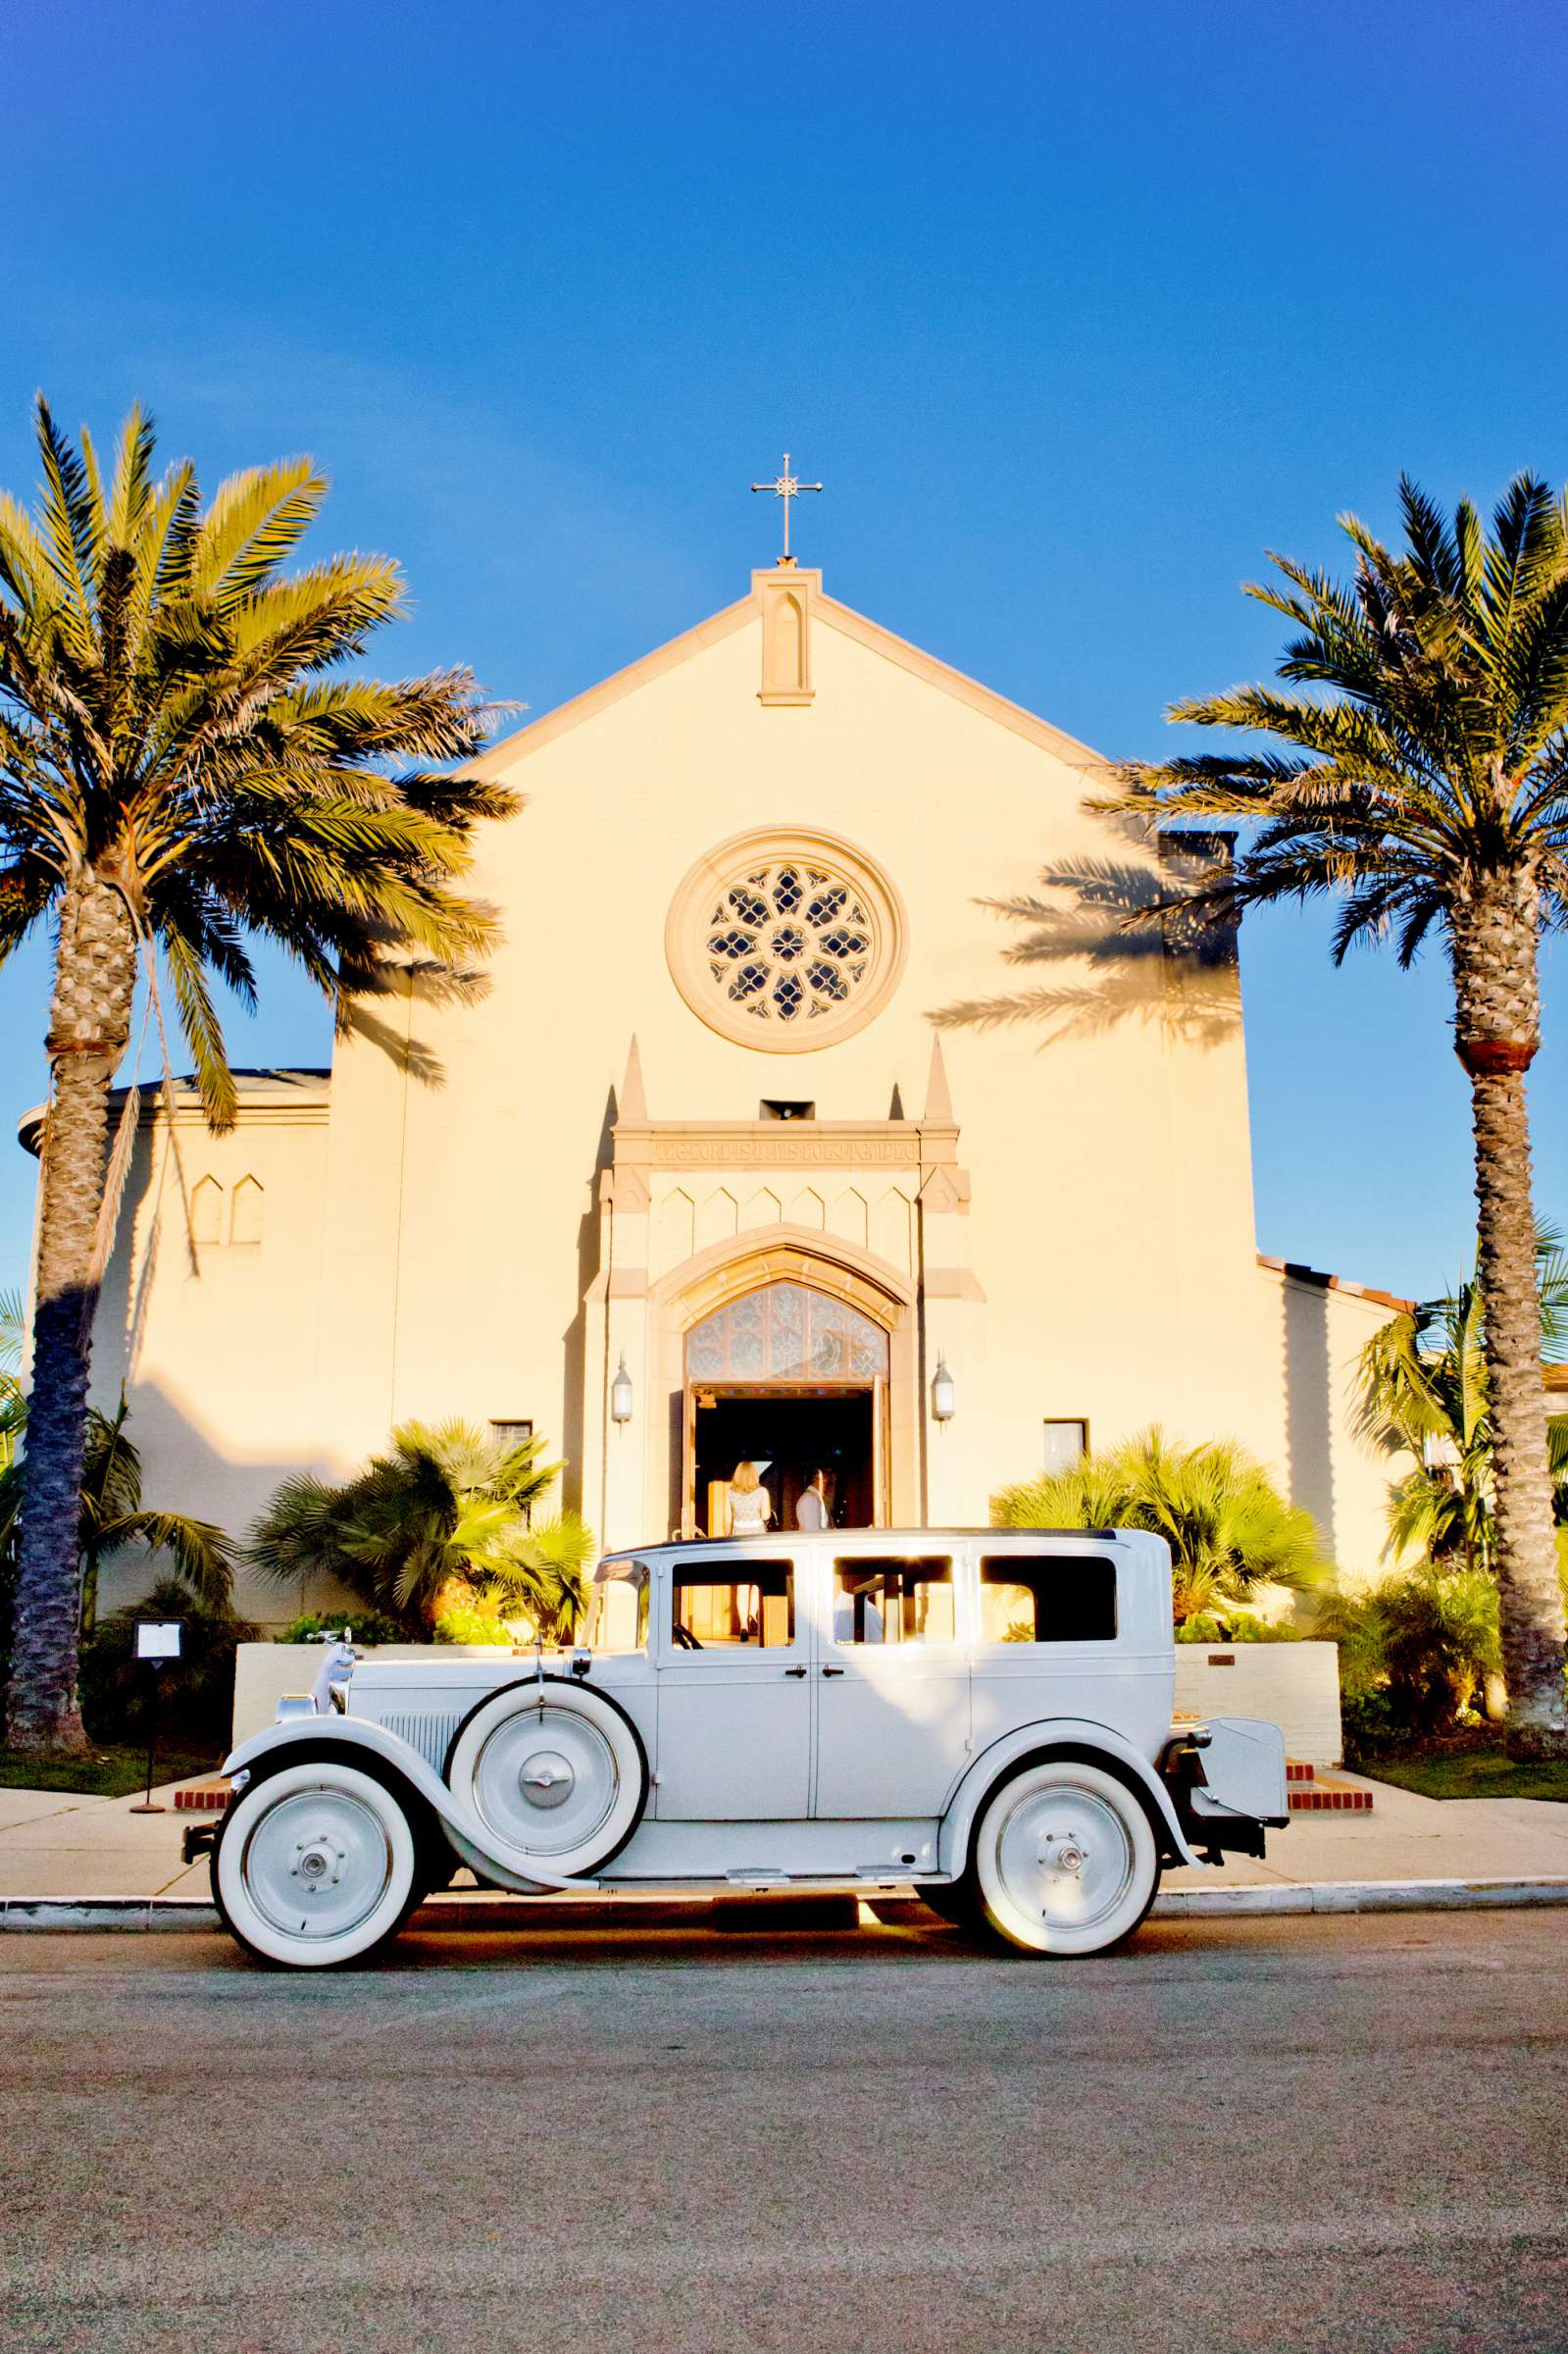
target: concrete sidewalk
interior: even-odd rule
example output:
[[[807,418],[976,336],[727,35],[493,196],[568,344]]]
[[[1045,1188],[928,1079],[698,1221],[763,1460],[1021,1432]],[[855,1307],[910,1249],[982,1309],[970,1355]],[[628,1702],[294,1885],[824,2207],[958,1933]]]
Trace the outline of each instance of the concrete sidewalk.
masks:
[[[1523,1800],[1437,1801],[1347,1774],[1341,1778],[1376,1793],[1373,1813],[1298,1815],[1286,1831],[1270,1833],[1267,1862],[1234,1859],[1223,1871],[1173,1870],[1164,1879],[1165,1891],[1285,1888],[1366,1882],[1568,1880],[1568,1804]],[[155,1817],[132,1814],[141,1794],[125,1799],[0,1789],[0,1899],[177,1899],[206,1901],[210,1890],[205,1861],[185,1868],[180,1862],[180,1833],[192,1817],[173,1813],[173,1784],[154,1793],[171,1811]]]

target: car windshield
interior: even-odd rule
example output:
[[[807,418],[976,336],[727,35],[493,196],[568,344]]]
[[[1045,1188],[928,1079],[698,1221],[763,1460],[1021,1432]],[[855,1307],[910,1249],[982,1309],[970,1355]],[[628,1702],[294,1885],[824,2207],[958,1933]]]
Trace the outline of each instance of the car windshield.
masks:
[[[631,1653],[646,1648],[649,1622],[649,1571],[644,1561],[632,1560],[614,1560],[603,1562],[597,1571],[588,1609],[587,1639],[590,1648],[601,1653]]]

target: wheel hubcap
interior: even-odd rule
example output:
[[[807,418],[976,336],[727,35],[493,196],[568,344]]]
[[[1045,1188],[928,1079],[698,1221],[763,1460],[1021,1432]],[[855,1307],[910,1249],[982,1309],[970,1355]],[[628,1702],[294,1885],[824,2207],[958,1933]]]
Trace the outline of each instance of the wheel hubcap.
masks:
[[[551,1810],[561,1807],[571,1796],[577,1780],[576,1772],[570,1761],[555,1750],[539,1750],[525,1760],[519,1775],[519,1786],[526,1802],[536,1809]]]
[[[329,1939],[353,1930],[371,1916],[390,1885],[394,1858],[384,1827],[372,1808],[347,1792],[327,1789],[292,1793],[263,1814],[248,1835],[241,1865],[242,1884],[261,1917],[274,1928],[292,1937]]]
[[[482,1745],[473,1767],[473,1801],[481,1819],[496,1836],[543,1859],[567,1853],[592,1837],[611,1813],[620,1791],[620,1777],[611,1744],[593,1723],[565,1710],[525,1708],[495,1726]]]
[[[1023,1794],[999,1827],[995,1846],[999,1875],[1008,1899],[1021,1911],[1057,1928],[1087,1928],[1112,1914],[1130,1890],[1135,1868],[1134,1843],[1113,1806],[1090,1790],[1068,1789]]]

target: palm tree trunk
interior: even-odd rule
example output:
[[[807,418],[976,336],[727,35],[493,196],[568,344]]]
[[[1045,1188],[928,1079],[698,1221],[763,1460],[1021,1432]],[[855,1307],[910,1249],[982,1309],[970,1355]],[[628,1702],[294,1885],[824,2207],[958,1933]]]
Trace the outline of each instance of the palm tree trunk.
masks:
[[[96,1302],[94,1247],[105,1174],[110,1083],[127,1043],[136,968],[135,933],[120,891],[88,873],[62,898],[49,1036],[52,1093],[43,1138],[31,1381],[7,1729],[13,1746],[37,1753],[75,1754],[86,1746],[76,1699],[80,1502],[92,1314]]]
[[[1507,1747],[1517,1756],[1568,1755],[1563,1598],[1557,1575],[1543,1386],[1525,1074],[1539,1045],[1538,887],[1533,873],[1518,870],[1484,880],[1467,902],[1452,911],[1456,1049],[1472,1088],[1485,1348],[1492,1437],[1497,1569],[1503,1664],[1508,1695]]]

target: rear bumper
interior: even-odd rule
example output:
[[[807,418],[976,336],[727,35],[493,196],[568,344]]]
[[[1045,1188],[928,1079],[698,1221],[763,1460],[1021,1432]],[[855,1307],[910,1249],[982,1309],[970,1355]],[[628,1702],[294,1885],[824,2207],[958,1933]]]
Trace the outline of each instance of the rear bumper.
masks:
[[[1245,1726],[1246,1746],[1252,1749],[1256,1732],[1273,1736],[1260,1759],[1246,1761],[1261,1767],[1255,1777],[1256,1807],[1229,1803],[1214,1786],[1207,1756],[1218,1733],[1224,1749],[1235,1749],[1231,1734],[1244,1731],[1240,1720],[1224,1720],[1213,1728],[1196,1724],[1173,1736],[1161,1755],[1160,1769],[1187,1840],[1211,1864],[1222,1865],[1227,1853],[1264,1859],[1267,1830],[1288,1828],[1290,1818],[1284,1772],[1283,1744],[1275,1727]],[[1226,1757],[1227,1773],[1215,1778],[1234,1780],[1236,1760]]]

